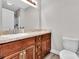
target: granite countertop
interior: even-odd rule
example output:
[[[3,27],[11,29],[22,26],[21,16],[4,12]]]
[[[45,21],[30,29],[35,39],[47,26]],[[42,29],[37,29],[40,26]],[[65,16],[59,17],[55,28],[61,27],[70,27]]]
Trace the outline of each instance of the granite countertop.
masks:
[[[15,34],[10,34],[4,35],[0,35],[0,44],[6,43],[9,42],[18,40],[22,40],[23,38],[27,38],[35,36],[44,34],[49,33],[51,32],[47,30],[40,30],[38,31],[33,31],[21,33]]]

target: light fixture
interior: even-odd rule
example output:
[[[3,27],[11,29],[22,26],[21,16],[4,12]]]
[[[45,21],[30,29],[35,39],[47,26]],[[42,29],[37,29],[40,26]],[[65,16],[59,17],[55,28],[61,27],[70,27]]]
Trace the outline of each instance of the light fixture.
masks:
[[[7,4],[9,5],[13,5],[13,0],[7,0]]]
[[[26,0],[22,0],[23,2],[28,4],[33,7],[37,8],[37,2],[32,0],[34,3],[34,4]]]

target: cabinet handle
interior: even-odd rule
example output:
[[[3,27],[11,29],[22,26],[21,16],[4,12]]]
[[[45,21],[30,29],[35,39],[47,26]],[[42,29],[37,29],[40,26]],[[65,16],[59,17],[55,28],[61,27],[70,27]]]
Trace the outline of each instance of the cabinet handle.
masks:
[[[24,53],[20,53],[21,57],[23,54]]]
[[[39,39],[40,40],[41,40],[40,36]]]
[[[22,59],[23,59],[23,53],[21,51],[19,58]]]
[[[25,50],[24,53],[25,54],[26,54]]]
[[[38,55],[38,59],[41,59],[40,55],[39,57]]]
[[[37,47],[40,48],[40,46]]]
[[[41,48],[40,45],[37,45],[37,48]]]

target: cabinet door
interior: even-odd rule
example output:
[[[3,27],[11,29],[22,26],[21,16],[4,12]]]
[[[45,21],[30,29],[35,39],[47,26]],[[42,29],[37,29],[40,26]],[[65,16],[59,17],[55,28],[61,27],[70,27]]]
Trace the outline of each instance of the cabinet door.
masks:
[[[51,47],[51,39],[47,39],[47,49],[46,47],[47,53],[46,54],[50,53]]]
[[[27,47],[24,51],[24,58],[22,59],[35,59],[35,45],[34,45]]]
[[[22,53],[18,52],[16,53],[11,55],[4,58],[2,59],[22,59]]]
[[[44,34],[42,37],[42,57],[45,57],[49,52],[50,54],[51,44],[51,34],[49,32],[48,34]]]
[[[42,41],[42,57],[45,57],[46,53],[46,41]]]

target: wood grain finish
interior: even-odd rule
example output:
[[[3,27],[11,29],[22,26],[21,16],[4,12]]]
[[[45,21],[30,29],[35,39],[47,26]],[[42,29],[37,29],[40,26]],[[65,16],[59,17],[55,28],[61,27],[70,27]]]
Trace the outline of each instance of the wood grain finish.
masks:
[[[46,43],[47,45],[46,41],[42,41],[42,57],[45,57],[46,56],[47,48]]]
[[[41,41],[42,37],[41,36],[37,36],[36,39],[36,59],[42,59],[42,47],[41,43],[42,39]]]
[[[22,46],[23,49],[30,46],[30,45],[34,45],[35,43],[35,37],[30,37],[32,38],[27,38],[21,41],[23,42],[22,43],[21,42]]]
[[[0,59],[42,59],[50,52],[51,46],[51,33],[49,33],[41,35],[28,38],[27,38],[20,40],[16,41],[3,44],[0,44]]]
[[[1,53],[2,57],[5,57],[15,53],[21,50],[22,46],[21,41],[15,41],[17,42],[13,42],[1,45]]]
[[[25,59],[35,59],[35,45],[32,45],[28,47],[25,49]]]
[[[47,44],[46,42],[47,46],[46,44],[47,48],[45,49],[47,49],[47,53],[45,54],[49,54],[51,49],[51,39],[47,39]]]
[[[46,33],[48,34],[42,35],[42,56],[43,58],[48,54],[50,53],[51,45],[51,33]]]
[[[18,41],[8,43],[4,44],[1,45],[1,56],[4,57],[8,56],[22,50],[23,49],[33,44],[35,44],[35,38],[33,37],[31,38],[29,38]]]
[[[1,48],[1,44],[0,46],[0,59],[2,59],[2,56],[1,51],[2,53]]]
[[[20,52],[16,52],[16,53],[10,55],[4,58],[5,59],[20,59]]]

